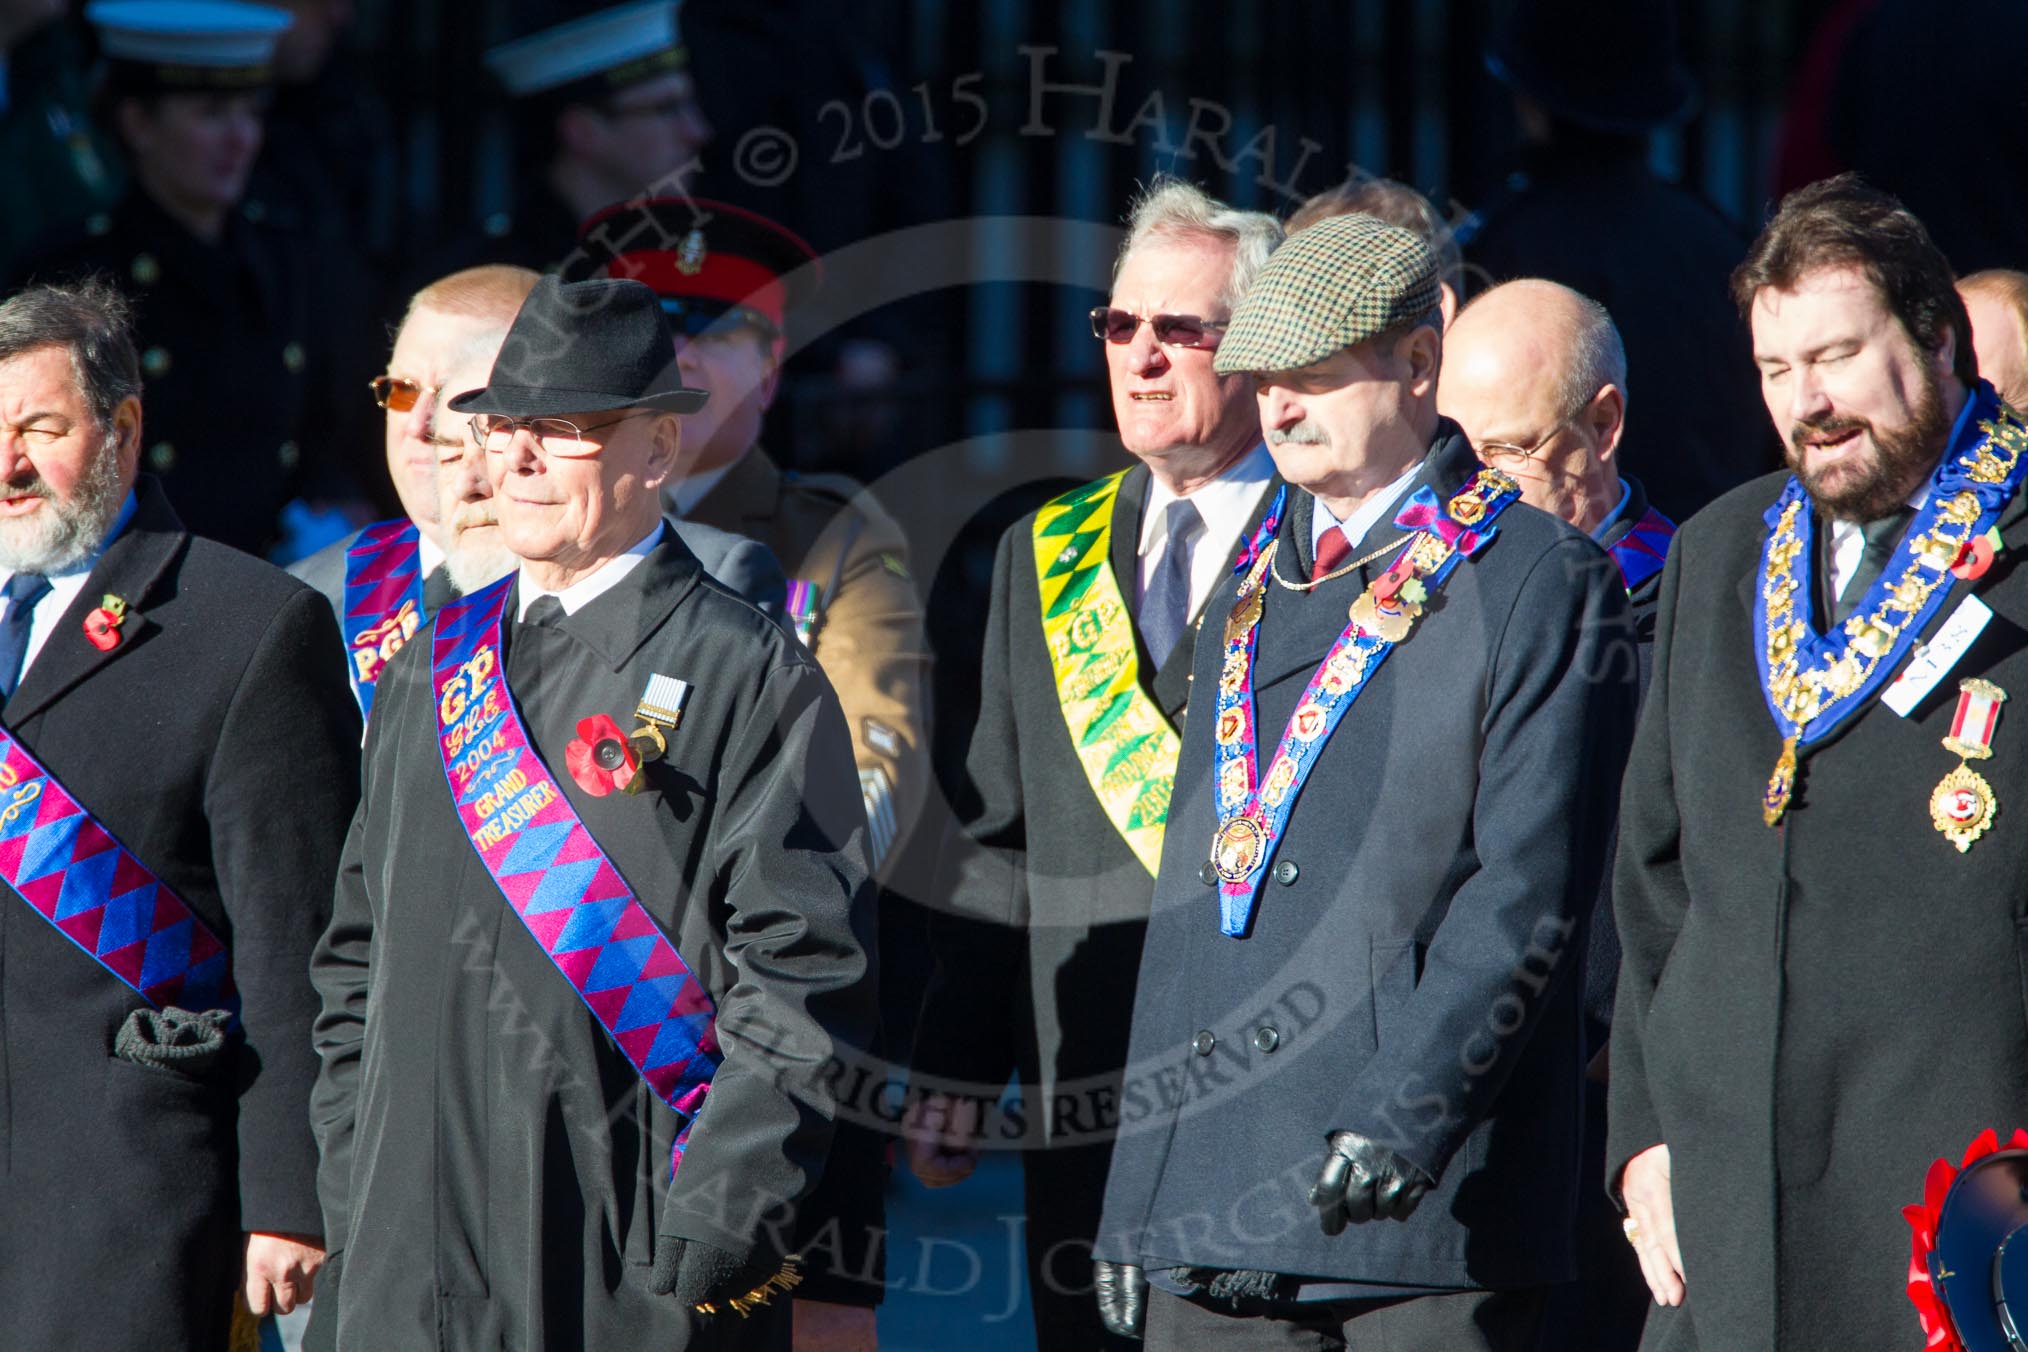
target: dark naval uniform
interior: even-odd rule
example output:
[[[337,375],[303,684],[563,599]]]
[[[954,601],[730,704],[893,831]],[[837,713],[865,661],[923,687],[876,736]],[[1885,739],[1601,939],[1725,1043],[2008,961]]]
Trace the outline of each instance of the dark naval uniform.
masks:
[[[1497,538],[1459,567],[1332,732],[1267,862],[1250,929],[1237,939],[1221,932],[1218,877],[1206,859],[1220,819],[1213,798],[1215,721],[1208,703],[1187,721],[1133,1014],[1131,1048],[1097,1257],[1142,1266],[1159,1286],[1176,1267],[1285,1274],[1302,1300],[1546,1286],[1571,1280],[1581,1070],[1577,972],[1633,714],[1634,679],[1610,660],[1626,633],[1624,592],[1597,547],[1558,519],[1516,503],[1496,519]],[[1263,771],[1311,678],[1346,625],[1347,607],[1381,571],[1376,561],[1304,594],[1269,584],[1253,676]],[[1324,1161],[1327,1132],[1355,1131],[1402,1154],[1437,1182],[1408,1221],[1374,1220],[1326,1237],[1305,1198]],[[1446,499],[1480,468],[1462,433],[1446,421],[1414,481]],[[1310,576],[1313,498],[1292,489],[1276,565],[1284,579]],[[1220,688],[1223,632],[1202,635],[1194,664],[1199,701]],[[1405,537],[1390,512],[1352,549],[1360,555]],[[1237,581],[1215,591],[1206,623],[1223,629]]]
[[[8,1348],[217,1352],[241,1278],[245,1231],[320,1234],[315,1148],[306,1111],[317,1064],[308,1038],[317,1000],[306,978],[309,955],[330,910],[330,886],[357,791],[359,719],[338,664],[324,659],[337,637],[328,611],[313,593],[271,567],[187,534],[155,484],[142,479],[135,517],[109,547],[4,706],[4,722],[103,825],[176,892],[229,947],[245,1036],[204,1069],[141,1065],[115,1051],[121,1029],[143,1009],[142,1000],[9,890],[0,889],[0,1314]],[[117,645],[103,652],[85,639],[83,620],[108,592],[128,603]]]
[[[970,738],[963,783],[951,789],[962,835],[951,842],[930,931],[935,960],[911,1060],[917,1075],[958,1082],[991,1099],[1013,1074],[1021,1086],[1021,1108],[993,1131],[993,1145],[1023,1144],[1030,1288],[1041,1347],[1118,1345],[1102,1328],[1090,1290],[1089,1245],[1096,1232],[1119,1100],[1134,991],[1154,878],[1091,789],[1062,705],[1046,639],[1031,512],[1003,535],[995,561],[978,717]],[[1111,509],[1109,568],[1129,612],[1138,603],[1138,546],[1151,475],[1138,464],[1123,477]],[[1190,694],[1194,621],[1169,653],[1152,655],[1130,620],[1141,692],[1170,724],[1180,726]],[[1271,483],[1246,528],[1250,532],[1274,487]]]
[[[656,1246],[673,1238],[701,1240],[740,1255],[770,1242],[771,1201],[800,1202],[823,1172],[835,1107],[800,1090],[797,1079],[865,1041],[873,1021],[870,884],[847,738],[835,698],[814,665],[768,618],[705,578],[692,554],[666,533],[631,574],[552,625],[509,623],[505,669],[534,748],[555,768],[581,717],[631,711],[654,673],[690,682],[689,702],[640,793],[591,798],[560,774],[561,791],[713,998],[724,1057],[672,1184],[668,1170],[675,1117],[649,1090],[509,907],[459,823],[438,752],[428,626],[403,648],[380,681],[368,737],[364,794],[345,854],[332,925],[311,966],[325,1005],[316,1040],[325,1063],[313,1110],[324,1159],[320,1183],[339,1279],[336,1309],[317,1308],[318,1323],[335,1317],[338,1348],[473,1347],[548,1348],[777,1346],[786,1301],[748,1320],[703,1321],[648,1285]]]
[[[0,276],[15,273],[25,251],[37,245],[49,230],[110,208],[118,199],[124,180],[115,151],[93,124],[90,113],[88,62],[80,36],[69,20],[58,20],[33,35],[5,57],[5,107],[0,113],[0,157],[17,187],[0,219]]]
[[[1612,1037],[1609,1175],[1616,1187],[1629,1158],[1658,1143],[1670,1147],[1674,1217],[1686,1269],[1686,1304],[1649,1312],[1646,1349],[1777,1347],[1790,1352],[1914,1345],[1921,1334],[1905,1291],[1911,1238],[1900,1208],[1919,1201],[1930,1161],[1958,1157],[1981,1130],[2007,1131],[2028,1117],[2028,1030],[2021,975],[2028,960],[2028,888],[2011,816],[2028,805],[2028,730],[2002,712],[1989,759],[1972,762],[1998,800],[1998,828],[1960,852],[1932,821],[1931,793],[1960,760],[1939,743],[1951,730],[1962,678],[1981,677],[2013,696],[2028,688],[2028,505],[2018,493],[1997,518],[2004,548],[1979,579],[1943,578],[1949,592],[1918,639],[1929,643],[1972,596],[1993,610],[1992,620],[1905,718],[1875,698],[1831,736],[1802,748],[1796,790],[1777,827],[1763,821],[1763,796],[1782,747],[1756,667],[1753,609],[1769,512],[1788,476],[1770,475],[1738,489],[1681,528],[1663,577],[1653,678],[1627,775],[1616,869],[1618,925],[1625,952]]]
[[[468,226],[425,253],[421,262],[407,271],[388,302],[396,312],[404,306],[408,296],[433,281],[465,269],[490,264],[519,266],[543,273],[557,273],[576,247],[579,224],[577,214],[557,194],[539,185],[522,193],[512,206]]]
[[[333,261],[300,236],[232,215],[217,245],[194,237],[136,186],[117,208],[34,255],[16,280],[61,281],[101,273],[136,304],[136,336],[145,381],[142,467],[156,474],[190,531],[262,555],[275,541],[281,507],[292,497],[330,484],[374,412],[366,399],[359,289],[332,275]]]

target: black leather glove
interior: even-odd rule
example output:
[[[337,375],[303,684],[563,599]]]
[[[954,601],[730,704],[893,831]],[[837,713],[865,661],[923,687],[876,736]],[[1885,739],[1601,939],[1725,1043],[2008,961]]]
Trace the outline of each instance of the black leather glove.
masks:
[[[1359,1223],[1374,1219],[1407,1220],[1434,1182],[1421,1169],[1392,1150],[1358,1134],[1341,1130],[1328,1136],[1329,1154],[1308,1199],[1318,1211],[1323,1232],[1334,1237],[1350,1222]]]
[[[763,1248],[745,1259],[700,1240],[661,1236],[656,1240],[650,1290],[660,1295],[672,1295],[688,1309],[710,1302],[726,1312],[733,1297],[742,1297],[769,1280],[781,1267],[781,1260]]]
[[[1142,1338],[1148,1285],[1142,1267],[1094,1259],[1094,1288],[1102,1322],[1109,1332],[1121,1337],[1138,1340]]]

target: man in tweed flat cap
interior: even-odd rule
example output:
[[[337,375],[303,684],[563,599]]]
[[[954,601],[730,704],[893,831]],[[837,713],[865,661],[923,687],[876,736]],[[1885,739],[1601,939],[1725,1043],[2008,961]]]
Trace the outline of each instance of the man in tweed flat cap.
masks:
[[[1253,375],[1266,442],[1289,489],[1242,568],[1215,593],[1201,639],[1134,1013],[1130,1058],[1094,1276],[1108,1324],[1165,1348],[1534,1349],[1548,1287],[1573,1280],[1572,1225],[1578,1186],[1578,970],[1634,710],[1632,636],[1614,566],[1590,539],[1519,501],[1513,481],[1482,469],[1461,431],[1435,412],[1441,341],[1436,259],[1416,236],[1358,214],[1317,223],[1277,250],[1233,316],[1216,369]]]

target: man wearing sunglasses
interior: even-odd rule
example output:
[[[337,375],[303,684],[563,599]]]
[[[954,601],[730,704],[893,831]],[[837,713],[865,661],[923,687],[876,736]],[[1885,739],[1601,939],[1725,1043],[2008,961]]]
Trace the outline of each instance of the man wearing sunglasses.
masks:
[[[514,316],[539,278],[530,268],[484,264],[434,281],[413,296],[392,348],[386,373],[370,382],[371,395],[385,413],[386,466],[406,515],[351,534],[289,569],[330,601],[347,645],[347,670],[364,707],[370,707],[370,688],[394,653],[452,596],[477,589],[512,570],[516,560],[498,541],[491,495],[483,470],[464,465],[471,448],[464,417],[445,409],[451,395],[482,385]],[[779,565],[763,544],[706,526],[680,523],[675,528],[710,576],[772,615],[781,615],[787,587]]]
[[[1578,968],[1634,711],[1623,593],[1583,534],[1516,501],[1513,481],[1479,464],[1461,431],[1436,412],[1443,341],[1437,258],[1413,233],[1353,213],[1290,235],[1238,306],[1214,369],[1250,377],[1269,447],[1289,489],[1246,567],[1212,593],[1217,629],[1201,638],[1132,1020],[1131,1068],[1145,1067],[1144,1109],[1118,1137],[1106,1193],[1096,1286],[1108,1323],[1123,1333],[1144,1323],[1148,1349],[1368,1347],[1398,1352],[1534,1352],[1550,1287],[1570,1282],[1578,1160]]]
[[[668,330],[651,291],[633,282],[542,279],[529,294],[483,387],[451,399],[485,458],[502,541],[521,563],[515,574],[447,605],[389,667],[369,726],[364,789],[328,930],[311,967],[324,1002],[317,1038],[324,1065],[313,1112],[324,1154],[321,1188],[339,1276],[335,1305],[315,1307],[343,1351],[439,1344],[550,1348],[786,1346],[787,1301],[747,1305],[796,1285],[789,1217],[823,1174],[836,1109],[812,1077],[867,1041],[873,1022],[871,873],[843,715],[820,671],[777,625],[709,580],[660,518],[659,488],[684,462],[678,416],[707,397],[672,378]]]
[[[1127,1346],[1102,1327],[1092,1297],[1089,1259],[1120,1102],[1133,994],[1200,615],[1270,496],[1272,470],[1246,380],[1219,376],[1212,363],[1235,305],[1282,237],[1273,217],[1234,210],[1184,182],[1162,181],[1134,208],[1107,304],[1093,311],[1122,443],[1137,463],[1024,517],[1003,537],[995,564],[978,722],[970,738],[957,841],[931,923],[936,963],[920,1020],[912,1065],[930,1092],[912,1121],[911,1166],[931,1187],[955,1184],[974,1170],[981,1113],[1016,1074],[1033,1132],[1024,1160],[1030,1286],[1040,1347]]]

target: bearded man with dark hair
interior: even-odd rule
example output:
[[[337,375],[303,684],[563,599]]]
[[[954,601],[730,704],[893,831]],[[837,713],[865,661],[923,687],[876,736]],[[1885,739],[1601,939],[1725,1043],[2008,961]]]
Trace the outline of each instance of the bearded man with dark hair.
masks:
[[[1623,958],[1613,1032],[1608,1177],[1656,1300],[1643,1347],[1841,1349],[1913,1343],[1919,1329],[1907,1296],[1911,1239],[1900,1208],[1921,1198],[1928,1163],[2024,1116],[2028,1031],[2022,1008],[2020,847],[1994,822],[2028,795],[2028,743],[2000,712],[2007,693],[2028,687],[2028,582],[2013,565],[2028,536],[2020,484],[2028,469],[2028,427],[1979,379],[1951,270],[1920,222],[1898,202],[1848,176],[1805,187],[1785,200],[1733,277],[1769,413],[1783,441],[1789,470],[1743,485],[1688,522],[1675,538],[1662,583],[1653,677],[1625,783],[1615,879]]]

